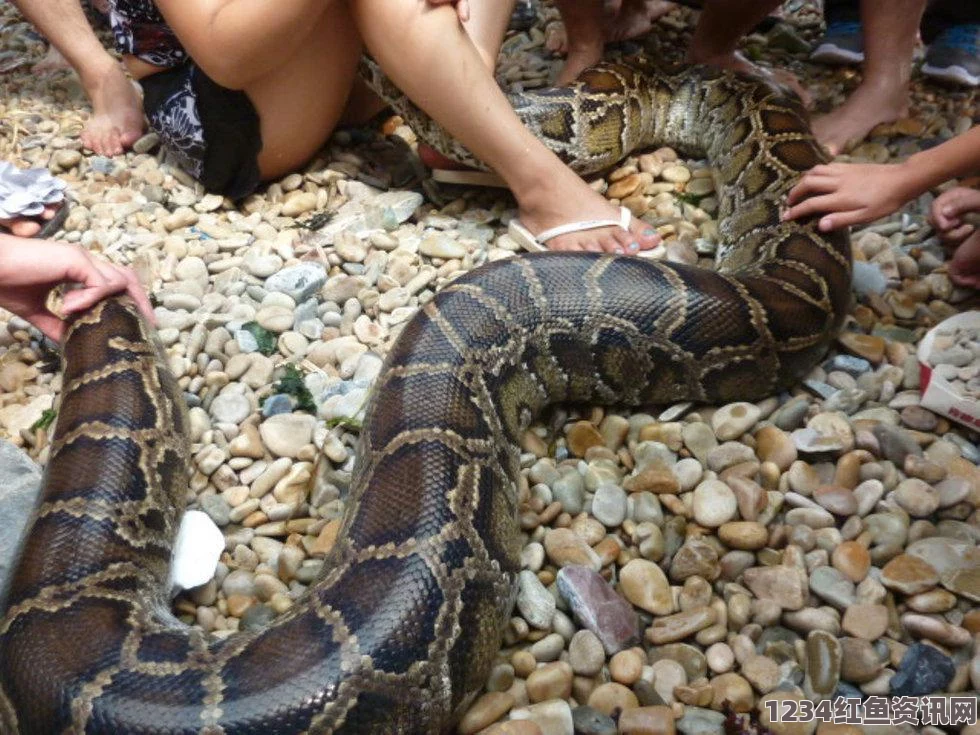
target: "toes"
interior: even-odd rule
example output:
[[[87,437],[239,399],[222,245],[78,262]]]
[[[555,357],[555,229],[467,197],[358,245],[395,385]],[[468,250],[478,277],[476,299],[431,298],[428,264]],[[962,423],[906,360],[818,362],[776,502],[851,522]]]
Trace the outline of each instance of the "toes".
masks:
[[[616,252],[633,255],[640,251],[640,243],[632,231],[617,230],[611,233],[616,242]]]
[[[637,218],[633,218],[628,232],[620,231],[623,236],[628,239],[623,240],[624,245],[628,246],[631,242],[635,242],[638,246],[635,250],[649,250],[654,248],[659,245],[662,239],[655,229],[646,222]]]

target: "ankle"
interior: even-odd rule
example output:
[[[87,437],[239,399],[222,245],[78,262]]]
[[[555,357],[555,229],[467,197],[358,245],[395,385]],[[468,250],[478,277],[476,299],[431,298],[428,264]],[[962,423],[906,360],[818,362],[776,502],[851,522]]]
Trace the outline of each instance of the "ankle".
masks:
[[[860,96],[873,99],[876,106],[884,113],[902,115],[908,110],[909,100],[909,80],[893,74],[885,75],[867,76],[852,96],[857,96],[860,90]]]
[[[90,97],[103,91],[119,75],[123,75],[122,69],[115,59],[104,53],[86,59],[84,63],[74,67],[86,92]]]

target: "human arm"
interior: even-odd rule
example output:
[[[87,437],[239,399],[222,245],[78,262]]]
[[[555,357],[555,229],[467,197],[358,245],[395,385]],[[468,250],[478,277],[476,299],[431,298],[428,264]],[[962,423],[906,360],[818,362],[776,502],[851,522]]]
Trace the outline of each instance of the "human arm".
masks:
[[[784,218],[788,220],[823,213],[818,226],[823,231],[869,222],[894,212],[905,203],[949,179],[962,177],[980,168],[980,125],[935,147],[916,154],[900,164],[850,164],[836,163],[817,166],[807,172],[789,193]]]
[[[63,297],[62,309],[66,315],[84,310],[111,294],[126,292],[152,322],[152,308],[145,293],[131,270],[94,258],[81,247],[54,241],[26,239],[0,233],[0,306],[27,320],[53,340],[60,341],[64,331],[64,322],[46,308],[46,298],[51,289],[64,282],[80,284],[78,288],[67,291]]]

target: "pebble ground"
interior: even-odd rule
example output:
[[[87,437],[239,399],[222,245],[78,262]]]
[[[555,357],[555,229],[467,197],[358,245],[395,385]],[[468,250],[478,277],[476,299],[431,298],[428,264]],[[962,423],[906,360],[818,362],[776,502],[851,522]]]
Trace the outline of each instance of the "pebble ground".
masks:
[[[632,413],[586,407],[557,409],[528,431],[523,445],[520,522],[526,538],[517,604],[487,688],[458,726],[463,735],[707,734],[755,722],[780,735],[872,732],[871,726],[771,722],[766,702],[851,696],[952,694],[973,697],[980,686],[980,456],[975,433],[922,407],[915,347],[930,326],[971,306],[975,294],[955,288],[945,274],[944,253],[925,219],[932,192],[897,214],[852,233],[856,263],[854,308],[833,353],[795,390],[755,404],[658,407]],[[0,151],[6,161],[47,168],[68,182],[74,204],[61,237],[135,268],[153,295],[162,340],[190,407],[193,460],[188,506],[204,510],[225,534],[226,548],[213,581],[178,598],[177,613],[216,635],[261,625],[290,606],[317,574],[337,534],[364,398],[399,327],[449,278],[516,251],[505,232],[514,203],[503,193],[435,185],[418,165],[413,132],[392,117],[376,128],[338,132],[313,163],[240,203],[209,195],[164,162],[153,134],[140,139],[133,152],[109,160],[82,150],[77,136],[88,114],[79,85],[70,72],[30,73],[45,48],[8,3],[0,11]],[[717,226],[710,168],[663,148],[634,156],[592,185],[656,226],[666,239],[655,256],[707,264],[714,249]],[[45,463],[48,431],[37,424],[55,404],[61,384],[52,353],[22,320],[0,313],[0,434]],[[893,161],[948,138],[977,121],[976,95],[915,82],[911,116],[880,128],[844,160]],[[748,55],[797,72],[822,110],[838,104],[857,81],[857,71],[810,65],[805,52],[819,30],[812,8],[804,6],[785,24],[745,39]],[[545,6],[535,29],[509,37],[499,77],[506,86],[543,84],[559,63],[542,46],[556,12]],[[660,21],[650,52],[675,59],[682,50],[690,16],[684,10]],[[904,724],[890,730],[939,734],[950,728]],[[976,376],[976,354],[958,366]]]

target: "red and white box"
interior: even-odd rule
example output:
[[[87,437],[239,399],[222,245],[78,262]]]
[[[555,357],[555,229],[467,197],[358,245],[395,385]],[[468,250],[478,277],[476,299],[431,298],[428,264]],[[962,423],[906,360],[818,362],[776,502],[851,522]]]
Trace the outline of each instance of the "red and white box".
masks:
[[[926,333],[919,345],[917,356],[920,368],[920,376],[921,406],[941,415],[945,416],[973,429],[980,429],[980,402],[956,391],[950,383],[939,375],[934,373],[934,369],[927,361],[932,349],[937,332],[953,329],[980,329],[980,311],[970,311],[950,317]]]

